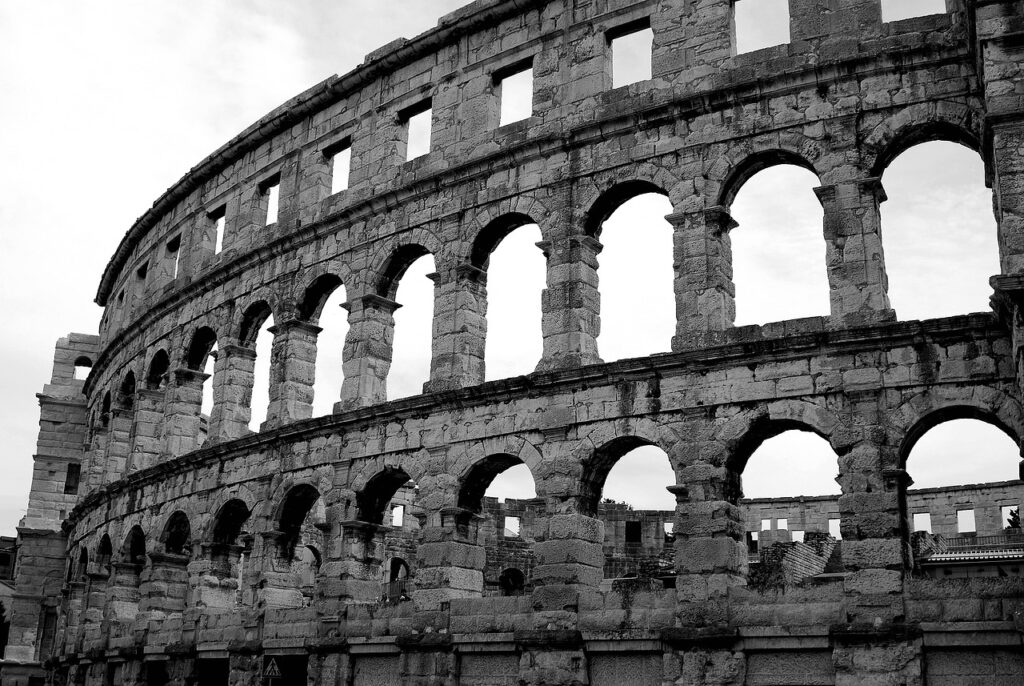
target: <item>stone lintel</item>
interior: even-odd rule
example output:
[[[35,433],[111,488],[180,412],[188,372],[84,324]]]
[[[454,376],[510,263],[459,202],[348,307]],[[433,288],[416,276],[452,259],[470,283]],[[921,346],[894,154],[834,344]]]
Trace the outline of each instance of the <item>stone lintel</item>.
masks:
[[[281,333],[285,333],[292,330],[298,330],[317,335],[322,332],[323,328],[307,321],[296,319],[289,319],[273,326],[267,329],[274,335]]]
[[[182,367],[177,369],[173,370],[172,375],[175,381],[179,385],[184,385],[188,383],[198,381],[200,385],[212,376],[199,370],[190,369],[186,367]]]
[[[515,643],[524,648],[530,648],[544,650],[582,650],[584,646],[584,640],[581,632],[577,630],[516,630],[514,634]]]
[[[256,359],[257,354],[255,348],[234,344],[233,344],[223,346],[222,350],[224,355],[235,358],[252,359]]]
[[[402,306],[395,301],[377,294],[370,294],[361,297],[360,300],[363,309],[371,308],[383,310],[391,314]]]
[[[426,633],[403,635],[396,637],[395,644],[404,652],[450,652],[453,648],[453,639],[451,634],[434,633]]]
[[[668,628],[661,631],[662,640],[673,648],[686,650],[695,648],[704,649],[729,649],[739,642],[740,638],[738,629],[726,626],[710,626],[706,627],[682,627]]]
[[[882,622],[878,624],[870,623],[857,623],[833,625],[829,628],[829,635],[833,643],[849,645],[885,643],[902,643],[914,640],[922,637],[923,633],[920,626],[915,623]]]

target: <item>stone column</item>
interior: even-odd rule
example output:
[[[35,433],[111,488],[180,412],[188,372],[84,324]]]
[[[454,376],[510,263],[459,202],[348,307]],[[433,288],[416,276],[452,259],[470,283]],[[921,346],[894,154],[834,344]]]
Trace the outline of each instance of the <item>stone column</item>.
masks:
[[[726,468],[699,462],[683,468],[680,474],[680,484],[668,488],[676,496],[675,559],[677,578],[677,613],[683,627],[720,627],[728,624],[728,591],[730,587],[746,585],[747,553],[744,541],[744,515],[739,503],[738,475],[732,476]]]
[[[341,394],[341,401],[335,405],[335,412],[378,404],[386,400],[386,381],[392,358],[394,327],[394,312],[400,307],[398,303],[378,295],[372,294],[353,299],[348,303],[349,315],[349,329],[346,339],[343,354],[344,379]]]
[[[344,605],[352,603],[372,603],[380,599],[382,592],[382,569],[385,553],[385,537],[388,527],[355,520],[342,522],[337,550],[334,545],[327,545],[331,558],[322,565],[318,583],[317,595],[322,598],[325,614],[337,613]]]
[[[434,275],[435,289],[430,381],[424,385],[424,393],[456,389],[483,383],[485,376],[484,360],[487,320],[486,272],[467,263]]]
[[[257,537],[261,544],[253,551],[252,568],[259,571],[260,578],[257,586],[256,600],[258,608],[275,608],[302,607],[303,603],[302,591],[295,584],[290,560],[283,559],[280,548],[280,542],[284,534],[280,531],[274,530],[260,533]]]
[[[710,208],[670,214],[665,218],[673,225],[676,319],[676,332],[672,342],[672,351],[684,350],[705,341],[712,342],[715,334],[732,327],[735,319],[735,289],[732,278],[732,258],[729,231],[738,225],[724,207],[716,206]]]
[[[543,534],[534,545],[536,564],[533,571],[533,582],[536,587],[568,587],[574,590],[597,589],[603,579],[604,555],[603,551],[604,533],[604,523],[598,518],[576,513],[549,515]]]
[[[112,566],[111,576],[107,584],[104,613],[104,619],[113,622],[129,622],[134,620],[139,609],[140,591],[140,571],[137,565],[126,562],[114,562]]]
[[[192,369],[180,368],[173,372],[171,381],[167,390],[165,424],[166,453],[171,457],[178,457],[196,449],[199,444],[200,416],[202,405],[202,394],[203,384],[209,375]]]
[[[143,470],[157,464],[163,448],[163,431],[166,391],[160,390],[141,389],[136,392],[135,405],[135,426],[130,456],[129,472]]]
[[[111,413],[110,425],[106,449],[106,456],[104,470],[104,483],[110,483],[124,477],[126,473],[127,460],[129,455],[132,426],[134,415],[133,409],[125,408],[112,408]]]
[[[148,555],[150,563],[140,584],[140,592],[139,611],[155,613],[159,615],[182,612],[188,604],[189,594],[188,556],[161,552],[150,552]]]
[[[251,404],[256,354],[254,349],[236,345],[224,345],[218,352],[215,364],[213,387],[213,404],[209,425],[209,438],[211,442],[229,441],[250,434]]]
[[[886,197],[878,177],[871,177],[814,188],[824,211],[824,234],[826,245],[826,261],[830,292],[831,319],[835,326],[853,326],[895,320],[895,314],[891,309],[887,293],[888,285],[885,269],[880,231],[880,204]]]
[[[416,584],[412,596],[418,609],[440,610],[441,604],[454,598],[481,597],[483,589],[483,572],[486,562],[485,548],[479,543],[479,525],[485,518],[469,510],[451,506],[440,511],[440,525],[422,525],[417,551]]]
[[[274,336],[272,345],[268,412],[266,421],[261,425],[261,431],[312,416],[313,390],[317,352],[317,338],[322,329],[308,322],[292,319],[268,329]]]
[[[86,490],[80,488],[80,492],[89,492],[100,488],[103,484],[107,451],[108,429],[98,427],[94,429],[91,444],[91,448],[87,456],[86,473],[84,480],[88,486]]]
[[[538,372],[601,363],[596,340],[600,332],[600,295],[598,289],[598,255],[603,247],[598,240],[588,235],[573,235],[554,242],[542,242],[538,244],[547,256],[547,285],[542,294],[543,355],[537,367]]]

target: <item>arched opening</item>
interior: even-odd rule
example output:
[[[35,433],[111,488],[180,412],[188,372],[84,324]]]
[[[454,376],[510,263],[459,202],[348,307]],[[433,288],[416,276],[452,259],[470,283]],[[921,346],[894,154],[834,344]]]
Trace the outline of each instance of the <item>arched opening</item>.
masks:
[[[642,356],[669,351],[676,324],[674,297],[673,232],[671,224],[664,218],[674,210],[664,190],[649,182],[635,181],[617,185],[601,196],[591,209],[587,219],[588,232],[602,241],[603,248],[599,256],[600,302],[601,322],[598,343],[601,356],[606,361]]]
[[[97,548],[97,563],[98,571],[103,574],[109,576],[111,569],[112,551],[112,542],[108,534],[104,534],[101,538]]]
[[[87,548],[83,546],[80,551],[79,557],[75,574],[73,575],[73,579],[79,581],[86,581],[88,577],[88,573],[89,557]]]
[[[10,625],[10,617],[6,606],[2,603],[0,603],[0,654],[4,653],[9,639]]]
[[[486,380],[506,378],[532,373],[543,350],[541,294],[546,284],[546,259],[536,245],[543,240],[539,226],[526,215],[510,214],[491,222],[475,240],[471,265],[486,272],[487,301],[486,306],[487,330],[485,344]]]
[[[780,151],[757,155],[742,165],[726,183],[722,204],[729,209],[738,226],[730,232],[737,325],[756,324],[830,314],[830,290],[825,260],[826,248],[823,236],[823,209],[813,189],[821,184],[809,164],[794,155]]]
[[[239,589],[243,587],[245,564],[251,550],[252,538],[244,528],[250,516],[250,510],[242,500],[232,499],[222,506],[215,519],[210,550],[213,574],[222,579],[238,579]]]
[[[318,326],[321,330],[317,337],[317,346],[313,388],[312,417],[332,414],[334,405],[339,400],[343,379],[343,350],[349,327],[346,290],[339,277],[328,274],[317,278],[306,290],[299,308],[299,314],[302,319]]]
[[[520,569],[514,568],[508,568],[503,570],[499,576],[498,583],[502,596],[516,596],[525,594],[526,582],[526,578],[524,574]]]
[[[973,407],[953,407],[937,411],[923,418],[908,433],[901,451],[912,485],[905,493],[906,526],[911,533],[911,542],[917,570],[932,578],[947,578],[1024,576],[1024,560],[1006,551],[1024,548],[1024,538],[1020,526],[1020,508],[1024,498],[1019,445],[1012,429],[992,415]]]
[[[434,305],[434,288],[431,277],[435,271],[433,256],[423,246],[407,245],[396,251],[383,275],[379,294],[400,304],[400,308],[394,312],[394,329],[391,365],[387,380],[387,398],[394,399],[422,394],[423,384],[429,379]]]
[[[108,429],[110,425],[112,400],[111,394],[108,390],[104,395],[101,402],[100,417],[100,424],[103,429]]]
[[[941,140],[902,147],[880,173],[888,200],[881,205],[881,223],[890,301],[900,319],[923,319],[989,311],[990,277],[1000,273],[997,226],[992,210],[992,192],[985,185],[985,171],[982,159],[966,142]],[[933,131],[933,135],[948,135],[948,131]]]
[[[150,390],[162,390],[166,385],[168,377],[170,365],[169,356],[165,350],[159,349],[154,355],[150,363],[149,369],[146,376],[146,388]]]
[[[136,525],[129,532],[121,549],[121,561],[127,564],[132,585],[138,586],[140,581],[140,575],[146,564],[146,551],[145,536],[140,526]]]
[[[281,532],[278,541],[278,553],[282,560],[290,564],[297,585],[306,597],[312,597],[317,572],[320,567],[320,550],[324,549],[325,543],[323,529],[326,523],[326,511],[318,490],[309,484],[303,484],[290,489],[281,506],[277,529]]]
[[[250,413],[248,428],[254,432],[258,432],[262,423],[266,420],[268,412],[273,341],[274,316],[270,307],[266,302],[259,302],[250,306],[243,317],[239,340],[241,346],[255,351],[251,392],[249,405]]]
[[[411,577],[410,565],[403,559],[397,556],[391,558],[385,568],[387,577],[383,595],[384,599],[389,602],[400,602],[410,599],[411,588],[409,584]]]
[[[90,372],[93,364],[91,359],[85,356],[80,356],[75,359],[73,374],[73,379],[78,380],[85,380]]]
[[[388,506],[398,491],[406,486],[414,487],[414,483],[404,471],[398,468],[388,467],[370,479],[362,490],[356,495],[357,520],[373,524],[384,525],[385,512],[390,512]]]
[[[839,497],[841,490],[837,480],[839,469],[838,457],[827,440],[805,425],[792,421],[765,421],[756,423],[741,442],[728,464],[737,481],[735,496],[743,506],[745,539],[750,565],[749,585],[764,590],[795,584],[810,576],[842,571]]]
[[[202,444],[208,434],[208,423],[214,406],[213,392],[216,356],[217,356],[217,340],[216,333],[208,327],[204,326],[197,330],[194,335],[185,356],[186,367],[191,370],[201,372],[207,375],[202,385],[202,399],[200,407],[201,424],[198,444]]]
[[[121,408],[129,411],[134,408],[136,389],[136,382],[134,372],[128,371],[119,388],[117,404]]]
[[[183,512],[177,510],[169,519],[162,537],[165,552],[173,555],[190,556],[192,551],[191,528],[187,515]]]
[[[639,437],[627,436],[613,440],[594,451],[584,470],[582,511],[595,513],[605,524],[605,550],[604,577],[608,579],[635,577],[660,580],[667,588],[674,584],[674,545],[675,497],[666,488],[676,485],[676,476],[666,453],[660,448]]]

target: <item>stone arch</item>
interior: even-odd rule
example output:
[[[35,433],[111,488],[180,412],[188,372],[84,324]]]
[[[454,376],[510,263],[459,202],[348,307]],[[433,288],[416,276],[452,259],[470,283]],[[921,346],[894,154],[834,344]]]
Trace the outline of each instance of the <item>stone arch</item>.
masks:
[[[164,348],[160,348],[153,354],[147,367],[145,386],[150,390],[160,390],[166,385],[170,369],[170,359],[168,353]]]
[[[187,367],[195,371],[201,371],[214,346],[217,342],[217,333],[211,328],[205,325],[196,329],[193,334],[184,355],[184,360]]]
[[[406,243],[394,249],[379,270],[374,285],[374,290],[376,294],[391,300],[395,299],[399,284],[407,269],[417,260],[426,255],[435,254],[427,248],[417,243]]]
[[[278,552],[283,560],[289,561],[294,557],[296,547],[302,538],[302,526],[311,511],[319,501],[320,505],[316,514],[321,523],[326,519],[321,491],[311,483],[305,482],[299,482],[287,489],[276,508],[276,512],[273,519],[276,530],[280,532],[278,540]]]
[[[104,533],[100,538],[97,544],[96,561],[99,566],[108,570],[112,561],[113,551],[112,541],[109,533]]]
[[[918,440],[931,429],[942,423],[957,419],[977,419],[996,427],[1008,436],[1019,446],[1024,435],[1024,409],[1016,399],[1001,390],[986,386],[970,388],[968,394],[940,396],[931,390],[923,392],[906,401],[893,412],[889,413],[890,423],[896,431],[898,450],[899,468],[906,469],[907,459]]]
[[[457,474],[460,482],[472,471],[479,462],[492,455],[503,454],[515,457],[519,462],[526,465],[536,481],[543,471],[544,467],[544,458],[540,451],[525,437],[510,435],[506,436],[491,437],[468,444],[462,444],[458,452],[454,453],[453,458],[450,462],[452,472]]]
[[[192,535],[191,525],[187,514],[181,510],[177,510],[168,517],[159,540],[166,553],[180,555],[191,555]]]
[[[125,375],[121,383],[118,388],[118,393],[116,405],[121,408],[131,410],[134,406],[135,395],[137,387],[136,384],[136,379],[134,371],[130,370]]]
[[[141,526],[137,524],[131,527],[123,542],[120,552],[120,562],[132,565],[137,575],[146,564],[146,536]]]
[[[779,165],[793,165],[806,169],[820,178],[820,174],[813,164],[802,154],[791,149],[781,148],[772,148],[751,153],[740,153],[735,161],[730,158],[733,156],[720,158],[713,167],[710,175],[719,182],[714,204],[727,208],[731,206],[743,185],[758,172]]]
[[[233,329],[237,334],[237,340],[239,345],[252,349],[256,344],[256,340],[265,322],[276,314],[267,300],[259,299],[241,310],[240,320]]]
[[[717,437],[723,448],[723,466],[738,477],[744,469],[748,460],[764,441],[790,430],[809,431],[828,441],[836,454],[841,457],[852,447],[839,430],[843,424],[837,415],[825,408],[809,402],[792,399],[786,399],[768,403],[743,411],[724,424],[717,432]]]
[[[333,272],[324,272],[311,279],[296,299],[296,310],[298,318],[313,324],[317,323],[326,303],[338,288],[344,288],[344,279]]]
[[[251,515],[255,512],[260,501],[246,486],[240,486],[218,495],[210,508],[206,510],[205,521],[199,528],[202,533],[202,542],[213,542],[218,517],[227,505],[233,501],[240,501]]]
[[[356,509],[355,518],[360,521],[379,525],[383,524],[386,506],[398,491],[413,478],[403,469],[395,466],[388,466],[372,475],[361,488],[356,489],[355,503]]]
[[[100,421],[102,428],[107,429],[110,423],[112,403],[112,395],[109,389],[103,395],[100,406]]]
[[[981,154],[981,123],[976,109],[962,103],[942,102],[940,108],[939,103],[919,103],[901,109],[878,121],[869,131],[863,131],[862,153],[871,176],[880,176],[894,159],[913,146],[930,141],[946,141],[961,144]],[[986,171],[991,166],[986,159]]]
[[[537,223],[531,216],[515,212],[511,212],[499,216],[489,222],[478,232],[473,241],[469,262],[474,267],[486,272],[489,263],[490,256],[503,240],[514,231],[523,226]]]
[[[599,238],[603,223],[620,207],[626,202],[642,194],[653,193],[669,197],[669,190],[674,184],[662,186],[654,182],[640,179],[633,179],[617,182],[603,189],[590,205],[584,220],[584,230],[586,234],[595,238]]]
[[[543,240],[551,240],[551,227],[545,225],[544,220],[552,215],[545,202],[532,193],[523,193],[484,207],[480,209],[473,222],[469,224],[472,228],[472,236],[464,242],[464,247],[468,248],[468,252],[458,255],[462,262],[468,262],[479,267],[474,260],[482,237],[490,225],[500,226],[506,217],[526,217],[528,221],[518,224],[513,228],[529,223],[536,223],[540,228]],[[491,246],[487,253],[493,252],[498,243],[514,228],[510,229]]]

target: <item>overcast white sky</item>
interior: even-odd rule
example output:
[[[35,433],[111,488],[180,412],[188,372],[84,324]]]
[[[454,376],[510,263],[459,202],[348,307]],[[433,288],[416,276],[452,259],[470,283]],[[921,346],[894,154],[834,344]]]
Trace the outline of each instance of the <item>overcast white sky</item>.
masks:
[[[0,292],[6,324],[0,350],[7,365],[0,393],[0,431],[5,438],[3,481],[0,485],[0,533],[10,534],[25,509],[38,424],[37,394],[50,376],[54,341],[69,332],[96,332],[101,310],[91,302],[103,267],[125,231],[161,193],[201,159],[272,108],[329,75],[349,71],[370,51],[399,36],[411,37],[434,25],[440,16],[464,4],[463,0],[296,0],[286,3],[256,0],[154,2],[39,0],[0,3],[0,204]],[[902,319],[987,310],[987,277],[998,270],[990,193],[982,186],[978,155],[952,145],[934,144],[899,158],[883,179],[891,199],[884,207],[885,236],[893,302]],[[732,208],[741,225],[734,233],[739,324],[828,313],[819,207],[809,189],[817,182],[808,172],[778,168],[754,177]],[[603,357],[609,360],[667,350],[673,327],[670,244],[665,199],[640,197],[609,221],[602,236]],[[492,259],[488,379],[530,372],[540,354],[539,300],[544,271],[535,228],[524,227],[508,238]],[[431,291],[425,264],[416,266],[401,284],[392,397],[415,393],[425,379]],[[969,474],[941,474],[952,483],[1013,478],[1017,451],[1006,437],[950,424],[946,437],[922,439],[916,455],[935,442],[928,464],[971,467]],[[812,454],[799,437],[773,439],[752,462],[746,478],[748,495],[772,495],[751,485],[786,485],[776,470],[760,476],[753,471],[773,450],[790,464],[804,457],[815,462],[818,482],[834,489],[834,456]],[[605,495],[648,507],[671,507],[671,500],[645,501],[638,494],[659,492],[670,476],[630,467],[617,470]],[[339,295],[328,304],[321,350],[339,360],[344,326]],[[318,408],[330,407],[341,384],[336,372],[318,383]],[[758,31],[771,31],[772,21],[753,22]]]

